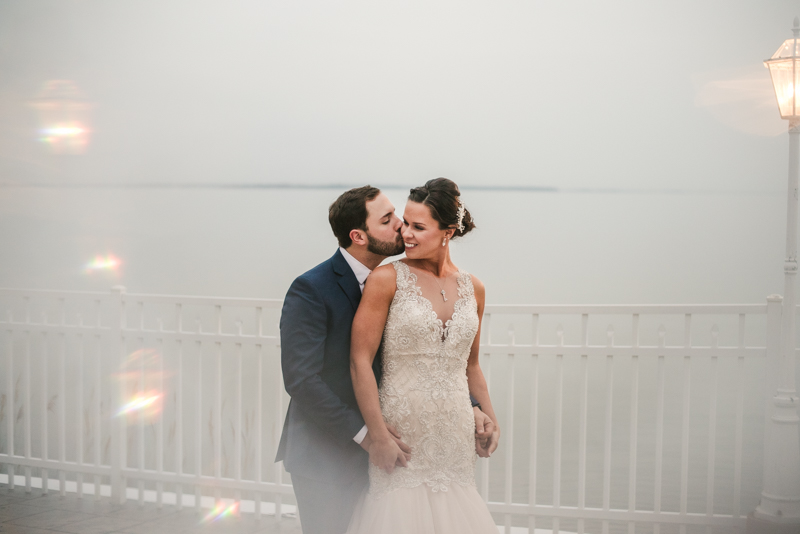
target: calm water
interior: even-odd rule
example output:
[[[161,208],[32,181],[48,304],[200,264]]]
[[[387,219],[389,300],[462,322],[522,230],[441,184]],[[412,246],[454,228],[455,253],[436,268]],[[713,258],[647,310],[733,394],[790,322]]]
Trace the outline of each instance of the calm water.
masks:
[[[463,197],[480,228],[453,246],[454,261],[486,282],[488,303],[762,303],[768,294],[782,292],[782,268],[785,232],[785,202],[780,194],[681,194],[500,192],[465,190]],[[281,298],[293,277],[330,256],[337,246],[327,223],[327,207],[339,192],[335,190],[121,190],[0,188],[0,287],[104,290],[119,283],[134,292]],[[123,260],[121,271],[85,273],[84,266],[96,256],[111,253]],[[405,204],[405,190],[386,190],[400,214]]]
[[[762,303],[768,294],[782,292],[785,202],[780,194],[675,194],[464,191],[464,198],[480,228],[452,248],[455,263],[484,279],[490,303],[568,304],[573,303]],[[327,224],[327,207],[339,192],[332,190],[123,190],[0,188],[0,287],[102,290],[121,283],[131,292],[281,298],[294,277],[332,254],[337,246]],[[493,391],[513,381],[516,394],[514,501],[525,503],[528,490],[527,469],[530,361],[519,360],[512,378],[502,358],[490,363]],[[704,512],[707,457],[708,397],[704,389],[711,375],[706,361],[693,366],[689,510]],[[611,504],[627,508],[628,429],[630,422],[630,361],[618,361],[615,368]],[[675,510],[679,494],[682,365],[668,361],[665,419],[663,507]],[[654,424],[648,415],[654,411],[655,362],[641,358],[640,370],[639,462],[637,504],[644,509],[653,506]],[[601,505],[605,361],[590,359],[587,483],[589,506]],[[717,512],[731,513],[732,453],[725,444],[733,438],[733,395],[724,385],[734,381],[734,368],[721,362],[717,438]],[[564,360],[565,383],[561,502],[565,505],[576,505],[577,427],[579,361]],[[539,385],[538,502],[552,503],[553,457],[553,361],[541,360]],[[749,510],[756,502],[760,481],[761,413],[759,382],[746,388],[742,510]],[[96,256],[111,254],[123,260],[119,272],[87,272],[84,266]],[[490,498],[502,501],[503,449],[491,463]],[[385,191],[402,214],[405,190]],[[747,365],[748,377],[763,374],[758,362]],[[498,393],[495,402],[502,411],[504,401]]]

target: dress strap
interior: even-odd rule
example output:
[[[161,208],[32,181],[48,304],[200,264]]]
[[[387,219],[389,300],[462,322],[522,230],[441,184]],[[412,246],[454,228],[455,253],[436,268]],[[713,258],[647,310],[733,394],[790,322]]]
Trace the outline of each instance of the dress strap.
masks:
[[[396,283],[398,292],[408,290],[409,286],[413,287],[413,281],[409,279],[412,275],[408,266],[403,261],[397,260],[392,263],[396,271]]]
[[[459,268],[457,281],[458,287],[459,297],[463,298],[469,295],[474,295],[474,287],[472,283],[472,278],[470,274],[466,271]]]

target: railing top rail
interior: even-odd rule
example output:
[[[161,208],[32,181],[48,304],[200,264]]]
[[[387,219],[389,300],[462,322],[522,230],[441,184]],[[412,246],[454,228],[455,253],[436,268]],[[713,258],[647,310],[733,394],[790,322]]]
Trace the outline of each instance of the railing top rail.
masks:
[[[125,300],[144,300],[148,302],[167,303],[210,304],[228,306],[245,306],[262,307],[270,309],[281,308],[283,300],[279,299],[251,298],[185,295],[162,294],[126,293],[122,294]],[[42,297],[60,298],[70,296],[85,296],[104,299],[112,296],[111,292],[63,290],[0,288],[0,295],[10,295],[24,297],[28,295]]]
[[[65,290],[30,289],[8,288],[4,288],[0,287],[0,294],[14,294],[22,296],[26,294],[35,294],[39,296],[49,296],[58,297],[66,295],[87,296],[101,297],[105,298],[111,294],[109,292],[87,291]]]
[[[565,314],[593,314],[616,315],[651,314],[766,314],[767,304],[642,304],[638,305],[487,305],[484,313],[503,314],[548,314],[552,315]]]
[[[572,304],[490,304],[486,306],[485,313],[494,314],[541,314],[558,315],[591,314],[615,315],[654,314],[666,315],[675,314],[766,314],[767,308],[766,304]],[[123,293],[123,298],[127,301],[145,301],[155,303],[261,307],[267,309],[281,309],[283,299],[162,294],[134,293]],[[29,295],[58,298],[69,296],[83,296],[97,298],[108,298],[113,292],[59,290],[0,288],[0,294],[24,296]]]
[[[144,301],[158,303],[205,304],[210,304],[228,306],[237,306],[260,307],[271,309],[281,308],[283,300],[279,299],[244,298],[230,297],[200,296],[174,295],[147,294],[139,293],[124,293],[124,299],[128,301],[135,301],[139,300]]]

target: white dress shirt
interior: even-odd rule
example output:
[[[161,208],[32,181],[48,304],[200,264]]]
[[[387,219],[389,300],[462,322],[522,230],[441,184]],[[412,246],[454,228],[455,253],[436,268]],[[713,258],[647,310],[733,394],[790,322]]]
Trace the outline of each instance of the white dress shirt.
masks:
[[[365,266],[348,252],[344,248],[340,247],[339,249],[344,258],[353,271],[359,284],[360,289],[363,294],[365,282],[367,278],[372,271]],[[360,431],[355,435],[353,439],[356,443],[361,444],[368,431],[367,425],[364,425]]]

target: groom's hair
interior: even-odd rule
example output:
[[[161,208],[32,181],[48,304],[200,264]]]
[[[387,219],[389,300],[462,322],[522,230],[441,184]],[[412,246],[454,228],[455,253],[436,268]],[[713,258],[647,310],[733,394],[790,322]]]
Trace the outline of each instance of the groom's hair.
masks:
[[[367,230],[367,218],[368,214],[366,206],[367,202],[374,199],[381,191],[377,188],[368,185],[348,190],[338,197],[329,207],[329,222],[340,246],[346,249],[353,243],[348,234],[354,229]]]

